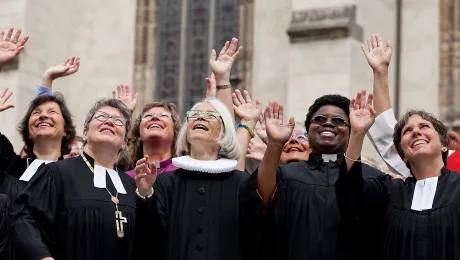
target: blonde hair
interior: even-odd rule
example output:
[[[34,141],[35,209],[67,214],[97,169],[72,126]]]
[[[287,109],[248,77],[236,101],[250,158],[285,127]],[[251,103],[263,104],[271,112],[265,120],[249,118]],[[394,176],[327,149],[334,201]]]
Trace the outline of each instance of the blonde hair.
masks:
[[[217,99],[213,98],[207,98],[202,101],[196,104],[192,108],[193,111],[195,109],[200,105],[204,103],[208,103],[213,106],[220,115],[221,119],[221,130],[220,134],[219,139],[217,143],[221,148],[224,152],[221,157],[229,159],[238,160],[240,157],[240,149],[232,116],[226,105]],[[187,132],[189,121],[185,119],[178,136],[176,144],[176,152],[177,156],[182,156],[190,154],[190,145],[187,139]]]

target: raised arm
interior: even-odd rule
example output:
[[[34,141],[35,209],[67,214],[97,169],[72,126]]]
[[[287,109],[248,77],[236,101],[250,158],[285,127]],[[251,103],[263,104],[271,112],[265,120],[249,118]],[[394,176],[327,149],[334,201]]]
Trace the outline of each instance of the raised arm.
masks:
[[[126,85],[118,85],[116,90],[112,90],[112,95],[113,99],[118,99],[124,103],[131,111],[132,112],[134,112],[138,102],[138,93],[136,93],[133,97],[130,87]]]
[[[235,90],[235,93],[232,94],[233,100],[234,105],[233,105],[235,113],[237,114],[240,119],[240,124],[237,130],[237,135],[241,152],[241,156],[238,162],[237,166],[237,170],[244,171],[245,167],[246,154],[249,144],[250,140],[254,137],[254,132],[253,130],[258,120],[261,113],[261,104],[259,99],[256,99],[255,106],[253,103],[248,91],[244,90],[244,98],[239,90]]]
[[[57,79],[57,78],[64,77],[71,75],[77,72],[78,72],[80,64],[80,58],[78,57],[69,57],[64,63],[53,66],[47,69],[43,75],[42,81],[40,86],[39,87],[52,89],[52,85],[53,81]]]
[[[233,65],[236,60],[242,51],[242,47],[238,47],[238,39],[233,38],[231,42],[227,41],[216,59],[216,51],[213,49],[211,52],[211,56],[209,61],[209,65],[213,74],[215,78],[216,88],[216,97],[226,105],[234,117],[232,97],[232,91],[230,81],[230,76]]]
[[[23,49],[29,37],[27,36],[20,40],[20,36],[23,30],[18,29],[13,37],[14,28],[10,28],[5,36],[5,32],[0,32],[0,72],[5,65],[15,59],[20,53]]]
[[[276,177],[278,165],[284,144],[288,141],[292,134],[295,125],[293,116],[290,118],[287,126],[283,125],[284,107],[276,102],[269,102],[269,104],[266,108],[264,114],[266,128],[268,141],[267,148],[262,161],[259,166],[257,178],[257,189],[263,200],[262,205],[268,205],[276,187]]]

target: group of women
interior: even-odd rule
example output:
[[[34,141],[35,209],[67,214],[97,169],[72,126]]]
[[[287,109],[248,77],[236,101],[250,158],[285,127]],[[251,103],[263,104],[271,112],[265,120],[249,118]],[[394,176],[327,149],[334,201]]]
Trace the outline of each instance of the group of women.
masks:
[[[253,101],[247,91],[230,90],[230,72],[241,51],[236,38],[226,43],[218,56],[213,49],[209,63],[212,74],[207,80],[208,88],[205,98],[190,109],[181,124],[175,105],[161,101],[145,105],[138,117],[133,120],[132,115],[137,99],[126,86],[119,86],[112,99],[100,99],[88,112],[84,125],[82,154],[78,156],[68,156],[76,133],[70,112],[61,95],[50,95],[53,80],[76,73],[81,62],[75,56],[47,71],[34,99],[18,127],[25,145],[25,157],[18,156],[6,136],[0,135],[0,206],[6,200],[0,230],[4,236],[0,248],[5,259],[180,259],[456,259],[460,259],[460,251],[456,246],[460,236],[459,193],[456,189],[460,176],[446,168],[449,140],[446,127],[433,116],[423,111],[410,111],[394,126],[393,147],[411,172],[406,179],[394,178],[360,162],[363,139],[378,116],[392,106],[388,99],[388,68],[391,57],[391,44],[384,45],[378,35],[372,35],[363,51],[374,73],[375,111],[373,95],[362,91],[352,100],[339,95],[323,95],[309,107],[303,129],[291,117],[285,126],[284,106],[273,100],[263,111],[259,100]],[[27,40],[11,29],[5,34],[0,32],[0,68],[20,54]],[[0,112],[5,113],[11,106],[6,102],[12,93],[6,89],[0,93]],[[256,133],[264,141],[263,156],[255,156],[253,139]],[[130,171],[125,172],[118,167],[123,154],[128,154],[133,164]],[[246,166],[247,158],[260,159],[255,171],[249,174]],[[235,130],[235,114],[240,120]]]

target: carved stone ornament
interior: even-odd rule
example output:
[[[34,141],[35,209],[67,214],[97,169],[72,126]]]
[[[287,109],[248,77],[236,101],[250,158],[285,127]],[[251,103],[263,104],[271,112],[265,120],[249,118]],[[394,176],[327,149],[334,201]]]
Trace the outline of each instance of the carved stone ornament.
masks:
[[[362,43],[363,35],[362,27],[356,24],[356,5],[345,5],[343,6],[311,9],[293,12],[290,26],[287,32],[290,37],[291,43],[302,41],[315,41],[319,40],[343,38],[351,37]]]

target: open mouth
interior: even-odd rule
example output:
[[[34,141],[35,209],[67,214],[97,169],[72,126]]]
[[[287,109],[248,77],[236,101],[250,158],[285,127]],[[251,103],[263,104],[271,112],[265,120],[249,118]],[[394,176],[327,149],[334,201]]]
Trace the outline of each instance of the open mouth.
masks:
[[[414,143],[413,141],[412,148],[416,147],[420,145],[428,144],[428,141],[424,140],[416,140]]]
[[[209,130],[205,125],[201,124],[195,124],[192,130],[200,130],[207,131]]]
[[[112,129],[106,128],[102,128],[100,131],[100,132],[105,133],[109,133],[113,135],[115,135],[114,131]]]
[[[160,125],[156,123],[152,123],[147,129],[162,129],[164,128]]]
[[[297,152],[304,152],[302,150],[296,147],[291,147],[287,149],[286,152],[286,153]]]
[[[39,128],[44,127],[52,127],[53,125],[47,122],[40,122],[35,126],[37,127],[41,127]]]
[[[325,137],[333,137],[337,136],[337,133],[327,130],[322,130],[324,131],[320,131],[319,134],[320,136]]]

